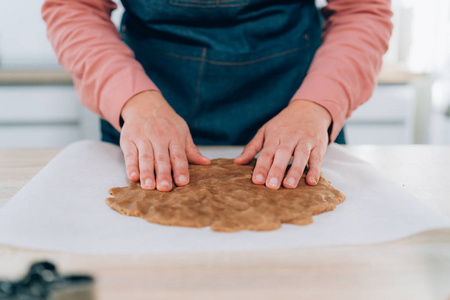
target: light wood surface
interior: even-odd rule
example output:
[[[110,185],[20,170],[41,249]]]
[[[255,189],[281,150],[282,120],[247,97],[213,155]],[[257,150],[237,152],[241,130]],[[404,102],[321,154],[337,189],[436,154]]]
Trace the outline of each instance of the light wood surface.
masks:
[[[435,230],[397,241],[377,245],[328,247],[275,251],[233,252],[201,254],[103,255],[78,255],[27,250],[0,245],[0,278],[19,278],[31,262],[46,259],[55,262],[62,273],[82,272],[94,275],[96,279],[97,299],[113,300],[124,299],[347,299],[426,299],[450,300],[450,230]],[[347,146],[348,151],[372,163],[396,183],[450,217],[450,146]],[[5,203],[60,150],[57,149],[0,149],[0,205]]]

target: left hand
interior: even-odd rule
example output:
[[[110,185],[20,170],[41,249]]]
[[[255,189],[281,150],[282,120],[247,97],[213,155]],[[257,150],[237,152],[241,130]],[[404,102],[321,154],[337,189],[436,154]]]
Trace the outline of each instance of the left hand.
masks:
[[[309,169],[306,179],[307,184],[316,185],[320,177],[321,163],[329,141],[328,130],[332,120],[331,116],[327,109],[313,102],[304,100],[293,100],[286,108],[263,126],[246,146],[241,155],[233,161],[237,164],[248,164],[262,148],[252,175],[252,182],[260,185],[265,184],[268,188],[277,189],[282,185],[286,188],[296,188],[307,164],[309,161]],[[292,156],[294,156],[291,167],[285,177],[286,170]]]

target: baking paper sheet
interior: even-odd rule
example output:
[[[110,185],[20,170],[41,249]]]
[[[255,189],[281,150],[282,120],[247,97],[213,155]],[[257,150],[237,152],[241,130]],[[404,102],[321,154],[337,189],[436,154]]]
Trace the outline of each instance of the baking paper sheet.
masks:
[[[111,187],[128,185],[121,151],[119,147],[110,144],[94,141],[81,141],[67,147],[40,172],[0,210],[0,243],[27,248],[94,254],[121,253],[153,253],[219,251],[241,251],[353,244],[368,244],[393,240],[431,229],[450,227],[450,219],[430,207],[381,175],[373,166],[350,155],[341,146],[333,145],[329,147],[322,168],[323,175],[330,180],[334,186],[346,195],[346,200],[332,212],[328,212],[314,217],[314,223],[307,226],[283,225],[280,230],[265,232],[242,231],[235,233],[214,232],[207,228],[186,228],[157,225],[135,217],[123,216],[109,208],[105,201]],[[209,158],[225,157],[230,159],[242,152],[238,149],[202,151]]]

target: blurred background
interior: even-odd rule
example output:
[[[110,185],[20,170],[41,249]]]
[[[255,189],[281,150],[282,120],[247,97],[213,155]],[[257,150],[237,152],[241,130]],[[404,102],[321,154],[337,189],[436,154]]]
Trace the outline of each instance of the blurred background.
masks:
[[[383,57],[383,67],[378,79],[378,85],[371,99],[357,110],[347,122],[346,131],[348,144],[450,144],[450,0],[392,0],[394,30],[388,53]],[[41,18],[40,10],[43,0],[0,0],[0,4],[3,8],[0,12],[0,147],[44,147],[63,146],[80,139],[100,139],[98,118],[79,103],[69,75],[59,66],[45,32],[45,25]],[[112,19],[118,25],[123,10],[120,6],[114,13]],[[319,6],[323,6],[326,1],[317,1]]]

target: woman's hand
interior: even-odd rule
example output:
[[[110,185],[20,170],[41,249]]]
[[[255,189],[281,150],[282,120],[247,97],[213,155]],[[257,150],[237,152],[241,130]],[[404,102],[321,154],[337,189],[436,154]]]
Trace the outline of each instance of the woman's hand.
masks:
[[[147,91],[136,95],[128,100],[124,106],[121,113],[124,123],[121,131],[120,144],[124,154],[127,174],[131,182],[140,179],[141,187],[145,189],[157,189],[161,191],[170,191],[172,187],[172,171],[174,181],[177,186],[187,185],[189,181],[188,162],[196,164],[209,164],[210,160],[202,155],[194,144],[186,123],[168,104],[159,91]]]
[[[251,161],[262,148],[262,150],[258,157],[252,179],[253,183],[266,186],[273,189],[278,189],[282,183],[285,188],[296,188],[308,161],[309,169],[306,179],[307,184],[316,185],[320,177],[320,171],[322,159],[326,151],[329,139],[328,134],[328,129],[331,123],[331,116],[325,108],[315,103],[304,100],[294,100],[282,111],[262,127],[244,149],[243,153],[234,160],[236,164],[245,164]],[[291,167],[285,177],[286,170],[292,155],[293,159]]]

